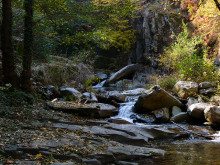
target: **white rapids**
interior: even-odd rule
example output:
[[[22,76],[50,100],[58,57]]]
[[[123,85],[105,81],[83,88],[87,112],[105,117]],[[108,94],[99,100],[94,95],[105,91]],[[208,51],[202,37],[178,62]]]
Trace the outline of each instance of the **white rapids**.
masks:
[[[219,142],[220,142],[220,131],[219,131],[216,133],[212,135],[216,138],[212,141]]]

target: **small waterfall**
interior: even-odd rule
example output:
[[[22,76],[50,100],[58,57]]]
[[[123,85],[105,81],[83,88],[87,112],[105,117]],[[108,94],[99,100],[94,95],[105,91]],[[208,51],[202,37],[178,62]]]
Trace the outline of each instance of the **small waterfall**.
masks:
[[[122,103],[119,109],[119,114],[113,118],[121,118],[126,120],[130,122],[134,122],[132,121],[134,120],[129,117],[133,114],[134,114],[133,110],[135,102],[128,102],[126,103]]]
[[[212,141],[219,142],[220,142],[220,131],[219,131],[215,134],[212,135],[216,138]]]
[[[126,103],[122,103],[120,104],[119,113],[118,115],[113,118],[120,118],[126,120],[130,122],[133,122],[133,119],[131,119],[131,115],[134,114],[133,109],[134,109],[134,105],[138,97],[139,96],[127,96],[125,100],[126,100]]]

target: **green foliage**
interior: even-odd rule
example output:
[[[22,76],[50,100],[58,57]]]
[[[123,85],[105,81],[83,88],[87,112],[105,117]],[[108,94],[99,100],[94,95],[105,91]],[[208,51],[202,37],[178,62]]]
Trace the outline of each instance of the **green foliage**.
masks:
[[[181,32],[178,36],[174,36],[176,37],[176,42],[173,43],[170,47],[166,49],[165,53],[161,56],[160,60],[170,72],[172,71],[181,75],[181,79],[184,80],[192,80],[197,82],[206,81],[214,81],[218,79],[218,76],[212,60],[207,58],[207,54],[205,49],[202,45],[202,41],[201,37],[194,37],[196,36],[191,37],[187,28],[187,25],[183,23],[183,32]]]
[[[166,76],[164,77],[160,77],[158,81],[158,85],[164,89],[167,90],[172,90],[172,89],[176,83],[177,81],[177,77],[171,76]]]
[[[83,84],[83,86],[84,90],[88,92],[94,92],[93,88],[92,84],[93,86],[93,82],[97,82],[100,83],[102,78],[98,77],[93,77],[89,79]]]
[[[18,90],[11,91],[10,88],[12,86],[8,85],[4,86],[6,87],[0,87],[0,100],[1,104],[0,106],[6,107],[9,106],[20,106],[32,104],[34,102],[35,98],[33,95],[29,94],[26,93]]]

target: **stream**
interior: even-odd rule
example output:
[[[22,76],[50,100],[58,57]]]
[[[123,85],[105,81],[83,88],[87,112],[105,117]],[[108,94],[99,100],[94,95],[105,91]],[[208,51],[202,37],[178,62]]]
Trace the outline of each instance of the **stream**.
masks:
[[[142,160],[137,163],[141,164],[145,164],[168,165],[183,165],[188,164],[197,165],[220,165],[220,131],[213,135],[216,138],[213,140],[206,140],[202,138],[195,137],[191,135],[188,139],[172,140],[155,140],[150,142],[147,147],[154,148],[162,149],[168,152],[163,156],[154,157],[154,159],[150,160]],[[136,114],[133,112],[135,102],[137,98],[128,97],[126,103],[121,103],[121,105],[119,109],[119,114],[112,118],[121,118],[130,122],[134,122],[133,121],[130,117],[132,114]],[[164,124],[168,127],[172,127],[174,125],[172,124]],[[182,127],[190,126],[188,124],[181,124]],[[151,126],[154,124],[150,124]],[[135,123],[138,124],[140,123]]]

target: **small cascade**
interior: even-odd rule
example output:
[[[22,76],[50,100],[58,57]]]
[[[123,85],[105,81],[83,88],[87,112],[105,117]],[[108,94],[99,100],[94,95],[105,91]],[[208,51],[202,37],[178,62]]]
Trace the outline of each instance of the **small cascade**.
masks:
[[[216,138],[212,141],[219,142],[220,142],[220,131],[219,131],[216,133],[212,135]]]
[[[136,101],[138,98],[138,96],[127,96],[125,100],[126,102],[127,103],[122,103],[120,104],[119,113],[118,115],[113,118],[120,118],[126,120],[130,122],[133,122],[133,119],[131,119],[132,114],[134,114],[133,109],[134,109],[134,105]]]
[[[113,118],[119,118],[124,119],[130,122],[134,122],[132,121],[134,120],[129,117],[133,114],[134,114],[133,110],[135,102],[125,102],[127,103],[122,103],[119,109],[119,114]]]

